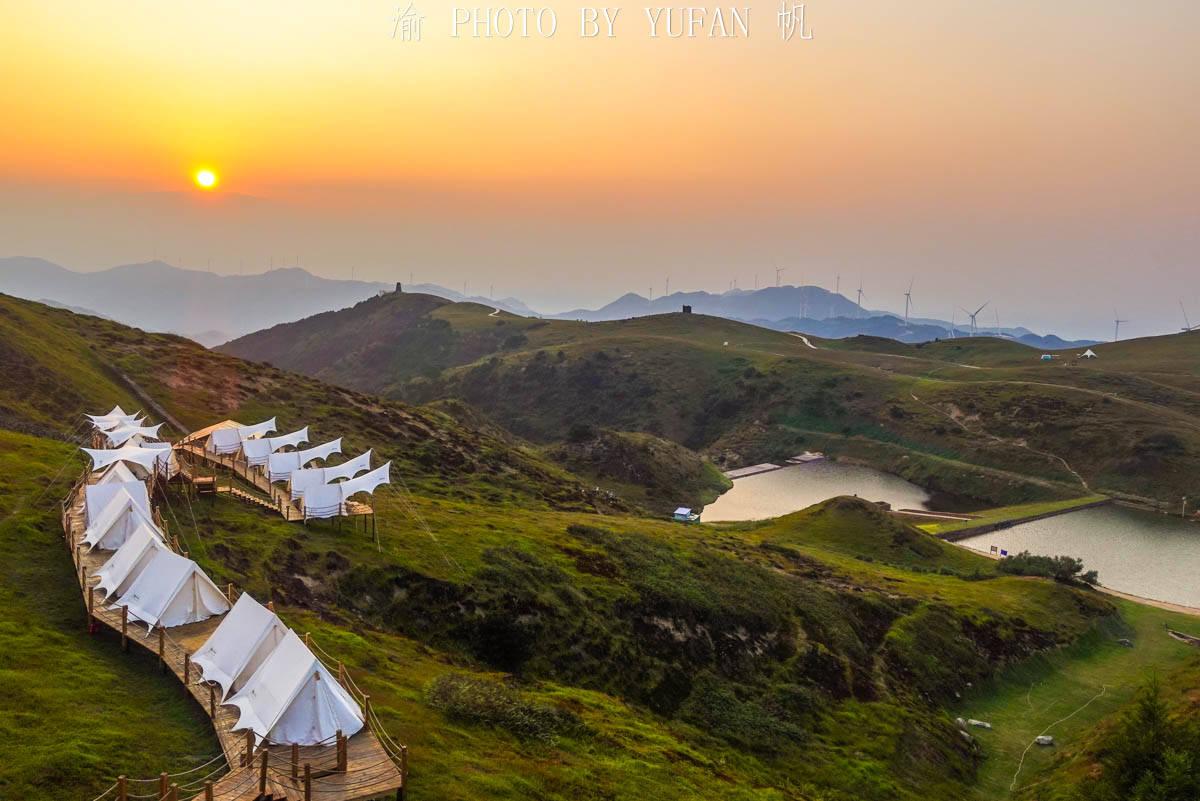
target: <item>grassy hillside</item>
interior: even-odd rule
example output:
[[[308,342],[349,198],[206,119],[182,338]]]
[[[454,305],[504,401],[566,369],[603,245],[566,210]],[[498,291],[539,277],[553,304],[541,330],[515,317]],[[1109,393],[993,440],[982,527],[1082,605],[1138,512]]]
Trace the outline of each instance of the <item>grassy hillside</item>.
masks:
[[[1062,653],[1064,669],[1077,663],[1068,646],[1125,626],[1106,597],[1043,580],[998,575],[993,561],[941,542],[857,499],[840,498],[771,522],[718,526],[674,524],[586,493],[587,485],[515,440],[467,427],[468,410],[414,408],[200,349],[190,343],[17,303],[63,342],[86,341],[97,364],[119,369],[190,426],[231,415],[247,421],[278,413],[284,427],[309,423],[316,439],[344,434],[353,447],[371,444],[394,459],[412,497],[395,485],[376,493],[377,536],[331,523],[295,524],[224,496],[191,504],[175,492],[164,499],[168,525],[215,580],[244,586],[349,664],[387,725],[409,746],[415,798],[707,798],[896,801],[970,797],[989,762],[955,731],[956,705],[973,690],[1042,654]],[[73,465],[67,445],[0,431],[3,475],[18,476],[2,496],[0,618],[12,622],[4,649],[25,659],[19,639],[29,627],[57,634],[60,651],[34,678],[9,661],[0,665],[59,706],[79,698],[77,724],[63,727],[46,713],[30,717],[24,693],[0,693],[0,725],[23,731],[0,752],[0,780],[19,797],[87,796],[101,770],[141,775],[186,767],[205,737],[181,690],[151,669],[123,678],[140,665],[123,655],[104,663],[112,638],[68,634],[84,617],[57,530],[57,504],[37,493],[61,495]],[[51,773],[32,760],[28,741],[89,756],[75,772]],[[113,675],[101,688],[79,688],[82,662],[97,661]],[[128,736],[99,737],[84,721],[120,721]],[[1153,658],[1167,669],[1195,652],[1182,644]],[[128,709],[133,697],[153,714],[153,724]],[[30,408],[18,388],[13,408]]]
[[[714,500],[733,485],[716,466],[680,445],[648,434],[617,432],[578,424],[569,434],[565,442],[545,448],[547,457],[580,476],[594,481],[601,487],[664,515],[681,506],[700,508]]]
[[[799,337],[717,318],[676,314],[602,323],[536,320],[491,312],[474,304],[429,304],[423,296],[392,294],[328,315],[243,338],[227,346],[230,352],[269,358],[273,363],[410,401],[463,398],[518,435],[542,443],[562,442],[576,423],[652,434],[684,445],[728,466],[782,458],[810,446],[903,472],[937,492],[967,494],[996,505],[1053,500],[1101,491],[1172,503],[1191,490],[1200,464],[1200,389],[1194,367],[1200,357],[1200,335],[1184,334],[1097,346],[1098,360],[1078,360],[1074,350],[1042,362],[1040,350],[998,339],[956,339],[912,345],[866,337],[835,341]],[[321,360],[304,344],[326,329],[333,340],[380,317],[396,321],[397,328],[371,344],[369,361],[362,346]],[[438,356],[419,370],[412,369],[414,344]],[[953,474],[969,473],[966,486],[954,486]],[[387,370],[397,360],[408,367]]]

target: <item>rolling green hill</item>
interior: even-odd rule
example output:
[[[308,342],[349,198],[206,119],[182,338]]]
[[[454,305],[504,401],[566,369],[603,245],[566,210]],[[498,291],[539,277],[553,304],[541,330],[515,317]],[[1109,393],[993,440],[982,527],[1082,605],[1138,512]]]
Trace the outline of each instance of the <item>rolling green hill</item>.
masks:
[[[601,323],[525,319],[470,304],[433,303],[424,296],[392,293],[346,309],[244,337],[225,346],[226,351],[418,404],[451,397],[467,401],[513,433],[538,443],[562,443],[576,424],[651,434],[685,445],[725,467],[783,458],[807,448],[858,459],[901,474],[944,496],[947,505],[976,503],[1007,504],[1063,498],[1100,491],[1169,505],[1195,489],[1200,467],[1200,334],[1183,334],[1096,346],[1096,360],[1079,360],[1072,350],[1043,362],[1041,350],[996,339],[957,339],[911,345],[869,337],[829,341],[772,331],[719,318],[674,314]],[[352,349],[314,351],[310,344],[377,331],[387,332]],[[362,321],[390,321],[385,330]]]
[[[993,561],[941,542],[857,499],[839,498],[776,520],[719,526],[674,524],[585,492],[589,485],[501,430],[488,431],[467,409],[412,407],[205,350],[192,343],[0,297],[1,318],[32,333],[8,357],[39,371],[71,358],[90,367],[76,387],[64,369],[62,409],[44,409],[35,383],[5,386],[5,404],[15,419],[68,435],[77,411],[142,400],[118,373],[189,427],[229,416],[249,421],[277,413],[283,428],[308,422],[316,439],[345,434],[350,448],[374,445],[412,492],[403,498],[396,487],[377,492],[378,539],[328,523],[295,524],[225,496],[189,504],[174,492],[166,496],[166,521],[213,579],[246,588],[347,663],[387,727],[409,746],[414,797],[459,799],[702,798],[894,801],[1004,796],[983,789],[993,759],[959,734],[953,720],[970,691],[1052,654],[1065,677],[1102,665],[1110,682],[1136,687],[1148,665],[1115,645],[1074,654],[1071,643],[1113,640],[1122,607],[1097,594],[1045,580],[999,575]],[[211,754],[211,734],[172,681],[121,655],[108,634],[89,637],[57,526],[57,502],[83,462],[69,444],[0,429],[0,732],[0,795],[31,799],[94,796],[114,773],[143,775],[189,767]],[[1163,670],[1194,663],[1196,650],[1173,641],[1146,653]],[[1163,624],[1196,632],[1188,617],[1145,609],[1147,638]],[[1076,719],[1090,727],[1117,708],[1099,706]],[[56,711],[31,715],[30,692]]]

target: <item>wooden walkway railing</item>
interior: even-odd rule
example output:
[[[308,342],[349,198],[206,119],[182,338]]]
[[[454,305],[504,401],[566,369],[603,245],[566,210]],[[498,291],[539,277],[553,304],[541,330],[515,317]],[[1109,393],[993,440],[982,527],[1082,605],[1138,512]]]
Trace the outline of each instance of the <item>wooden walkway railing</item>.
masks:
[[[407,797],[407,748],[388,736],[371,705],[370,697],[361,691],[340,662],[333,660],[306,632],[304,641],[362,704],[367,725],[351,737],[338,736],[314,747],[264,742],[255,747],[252,734],[232,731],[239,717],[236,708],[221,705],[211,684],[199,683],[200,674],[191,664],[191,655],[207,640],[222,618],[216,617],[197,623],[147,631],[145,625],[128,620],[125,607],[111,609],[94,589],[94,575],[112,552],[87,552],[81,541],[86,527],[84,521],[85,478],[76,483],[62,506],[62,524],[68,548],[74,561],[90,625],[102,624],[119,633],[126,651],[132,643],[157,655],[160,669],[174,674],[210,718],[222,749],[220,757],[182,774],[164,774],[152,779],[132,779],[122,776],[98,798],[125,801],[136,798],[169,801],[190,798],[206,801],[313,801],[356,801],[394,794],[399,801]],[[231,584],[227,590],[229,602],[237,600]]]

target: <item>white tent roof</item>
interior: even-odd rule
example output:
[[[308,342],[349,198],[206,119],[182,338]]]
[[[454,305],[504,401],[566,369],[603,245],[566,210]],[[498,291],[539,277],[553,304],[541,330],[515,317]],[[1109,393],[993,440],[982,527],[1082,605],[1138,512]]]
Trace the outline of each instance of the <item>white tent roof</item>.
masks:
[[[120,448],[110,449],[97,449],[81,448],[93,459],[93,471],[101,470],[116,461],[124,461],[140,465],[148,472],[153,471],[156,461],[167,462],[170,457],[170,451],[166,449],[146,446],[142,447],[128,445]]]
[[[268,460],[268,468],[269,480],[273,482],[288,480],[294,471],[315,460],[323,460],[333,453],[341,453],[341,438],[305,450],[282,453],[272,453]]]
[[[251,728],[259,739],[266,738],[272,742],[313,745],[331,740],[339,730],[349,738],[363,727],[363,715],[357,704],[293,631],[288,630],[284,638],[247,682],[244,688],[226,702],[237,707],[240,714],[234,730]]]
[[[236,452],[242,445],[243,441],[262,436],[275,430],[276,420],[274,417],[261,423],[249,426],[240,426],[232,428],[214,428],[209,435],[208,450],[219,454]]]
[[[103,415],[86,415],[93,423],[96,428],[102,430],[109,430],[120,425],[127,424],[135,424],[140,421],[137,414],[130,415],[125,413],[119,405],[107,414]]]
[[[100,478],[95,482],[96,484],[121,483],[136,481],[137,479],[124,462],[117,461],[105,468]]]
[[[242,443],[243,454],[246,458],[249,465],[259,465],[267,463],[269,455],[282,448],[288,446],[297,447],[300,443],[308,441],[308,430],[307,426],[302,429],[283,436],[247,440]]]
[[[153,528],[157,528],[150,514],[142,509],[135,500],[126,492],[122,491],[114,496],[92,524],[85,531],[82,541],[90,549],[98,547],[105,550],[117,550],[141,523]]]
[[[153,426],[143,426],[132,424],[119,426],[107,432],[106,436],[111,445],[119,447],[135,436],[145,438],[157,438],[159,429],[164,424],[160,423]]]
[[[122,545],[96,573],[101,580],[95,587],[107,596],[123,594],[152,559],[156,551],[165,547],[158,531],[144,524],[139,524]]]
[[[372,493],[379,485],[390,483],[390,461],[378,468],[358,477],[349,480],[336,485],[341,489],[343,502],[359,492]]]
[[[105,418],[94,422],[95,429],[105,432],[109,432],[119,428],[130,426],[139,426],[145,421],[144,417],[139,415],[135,416],[130,416],[115,418]]]
[[[213,633],[192,658],[192,662],[202,670],[204,680],[217,682],[220,686],[222,703],[230,692],[240,690],[286,635],[288,630],[276,615],[253,599],[248,593],[243,593]]]
[[[1096,358],[1097,354],[1090,348],[1080,355],[1084,358]]]
[[[111,482],[89,485],[85,486],[85,521],[90,524],[96,521],[111,500],[120,492],[128,493],[144,512],[149,514],[151,510],[146,486],[144,482],[134,479],[127,482]]]
[[[325,468],[324,479],[326,483],[331,482],[338,478],[350,478],[362,472],[370,469],[372,450],[368,449],[364,453],[341,464]]]
[[[157,625],[172,627],[200,621],[229,610],[230,606],[224,595],[198,566],[191,560],[162,548],[153,557],[113,607],[128,607],[130,617],[142,621],[151,630]]]

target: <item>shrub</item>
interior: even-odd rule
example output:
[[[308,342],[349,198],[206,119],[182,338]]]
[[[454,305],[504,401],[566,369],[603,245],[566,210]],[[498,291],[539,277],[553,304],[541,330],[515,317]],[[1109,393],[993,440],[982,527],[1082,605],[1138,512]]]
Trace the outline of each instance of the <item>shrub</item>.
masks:
[[[552,743],[560,734],[581,730],[583,723],[573,712],[558,707],[531,702],[519,692],[495,680],[458,673],[447,673],[433,680],[425,689],[428,703],[453,718],[470,723],[492,726],[506,730],[520,737]]]
[[[1075,585],[1079,584],[1094,585],[1098,583],[1098,577],[1095,570],[1084,572],[1082,560],[1067,556],[1046,556],[1034,555],[1026,550],[1018,554],[1002,558],[996,565],[1001,572],[1017,575],[1047,577],[1062,583]]]

